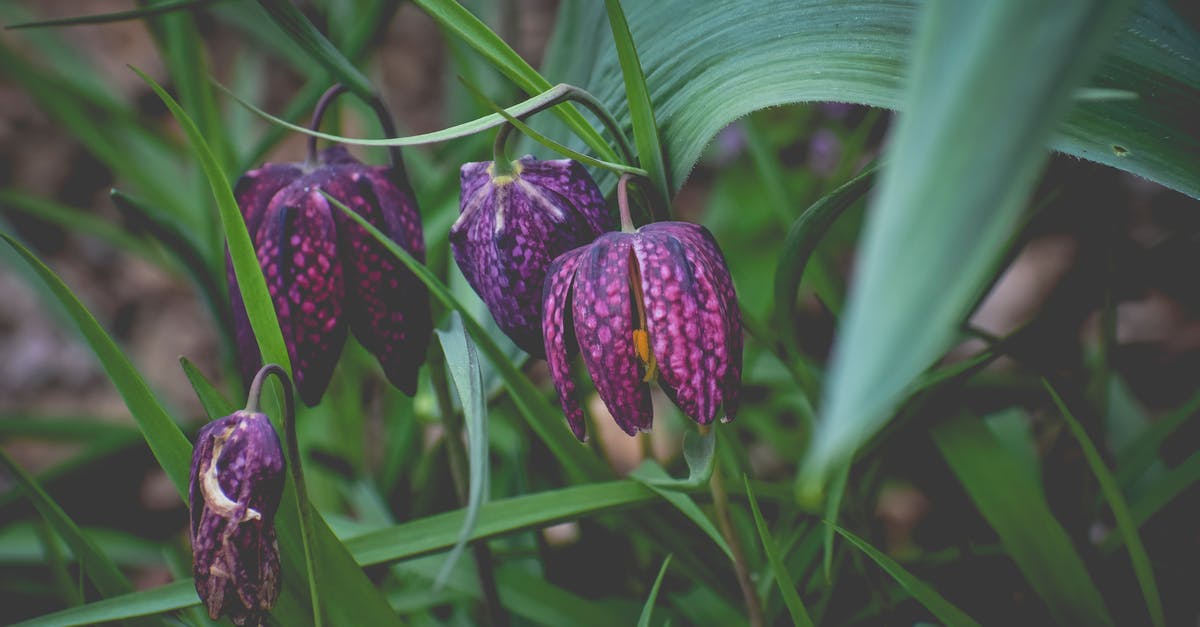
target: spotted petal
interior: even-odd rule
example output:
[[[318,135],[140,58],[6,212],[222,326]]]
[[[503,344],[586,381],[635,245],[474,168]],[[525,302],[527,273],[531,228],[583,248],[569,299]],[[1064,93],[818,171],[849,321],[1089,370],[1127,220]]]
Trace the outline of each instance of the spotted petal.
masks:
[[[609,233],[596,240],[581,258],[574,288],[573,308],[574,326],[585,364],[596,386],[597,392],[620,427],[630,435],[649,429],[652,423],[652,411],[649,393],[635,347],[630,267],[633,235],[625,233]]]
[[[608,214],[602,195],[582,165],[569,160],[539,161],[530,156],[515,161],[512,175],[493,177],[485,163],[465,164],[462,169],[461,215],[451,229],[450,238],[456,261],[469,283],[485,302],[501,329],[523,349],[534,355],[544,355],[541,321],[542,291],[548,265],[561,253],[587,243],[608,228]]]
[[[300,168],[292,164],[266,164],[259,168],[248,172],[239,178],[234,190],[234,195],[252,241],[259,228],[273,196],[303,174]],[[247,385],[261,365],[261,357],[255,336],[252,330],[228,252],[226,247],[226,271],[236,344],[238,352],[238,366]]]
[[[258,255],[276,311],[292,364],[298,393],[305,404],[311,406],[317,403],[328,385],[345,340],[346,330],[342,308],[345,290],[342,266],[337,255],[336,232],[331,210],[316,181],[307,176],[288,186],[273,199],[256,238]]]
[[[345,270],[348,296],[346,309],[350,326],[362,345],[376,356],[390,382],[408,395],[415,394],[419,367],[423,363],[431,332],[428,290],[416,276],[391,255],[383,245],[347,216],[338,211],[334,214],[338,230],[338,244]],[[360,215],[419,260],[424,261],[424,241],[415,200],[395,182],[389,168],[355,164],[335,168],[336,173],[322,188]]]
[[[678,222],[664,222],[645,226],[639,232],[638,253],[647,305],[651,340],[661,372],[661,381],[683,412],[703,424],[711,422],[723,404],[725,422],[735,416],[740,396],[743,342],[741,317],[729,271],[719,248],[709,232],[700,225]],[[676,310],[694,308],[692,314],[680,316]],[[657,272],[646,267],[660,263]],[[675,278],[669,280],[662,278],[669,273]],[[671,289],[672,280],[678,289]]]
[[[553,262],[548,270],[543,293],[543,331],[547,362],[562,407],[572,431],[579,440],[584,440],[586,433],[584,415],[575,391],[575,385],[570,372],[570,358],[577,344],[573,325],[572,306],[573,284],[580,259],[587,248],[577,248],[560,256]]]

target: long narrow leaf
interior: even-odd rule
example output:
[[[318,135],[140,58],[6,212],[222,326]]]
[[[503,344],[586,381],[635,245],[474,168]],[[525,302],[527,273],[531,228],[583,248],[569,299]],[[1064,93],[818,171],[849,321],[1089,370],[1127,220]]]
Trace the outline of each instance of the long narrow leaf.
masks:
[[[581,479],[600,480],[611,475],[597,458],[583,452],[564,427],[564,422],[550,406],[525,375],[519,372],[502,350],[439,279],[405,250],[356,213],[334,198],[326,194],[327,201],[357,223],[386,248],[424,283],[432,295],[449,308],[459,312],[467,330],[500,375],[522,415],[533,430],[543,441],[571,476]]]
[[[811,626],[813,623],[797,591],[796,587],[766,522],[762,515],[757,501],[750,486],[748,477],[743,476],[747,497],[759,536],[770,564],[776,582],[794,625],[801,626]]]
[[[1114,477],[1107,467],[1086,431],[1070,411],[1059,395],[1046,379],[1042,383],[1058,408],[1069,429],[1078,442],[1112,510],[1120,533],[1123,537],[1153,625],[1161,627],[1165,624],[1162,604],[1151,563],[1138,532],[1138,527],[1130,513],[1129,507]]]
[[[181,497],[185,498],[189,475],[192,447],[177,425],[171,419],[127,357],[95,319],[58,276],[24,247],[6,234],[0,233],[1,237],[23,258],[55,295],[70,315],[127,405],[156,459],[175,486]]]
[[[463,525],[460,530],[458,542],[453,547],[435,581],[436,588],[441,588],[462,553],[477,522],[480,508],[486,500],[490,481],[486,400],[478,354],[474,343],[464,329],[460,312],[451,312],[448,331],[436,330],[463,411],[468,445],[469,485]]]
[[[670,215],[668,207],[672,189],[669,183],[652,102],[647,88],[646,79],[635,44],[619,0],[605,0],[605,6],[624,82],[639,163],[648,173],[652,185],[651,204],[656,210],[652,213],[665,220]]]
[[[996,532],[1007,552],[1059,623],[1070,625],[1113,625],[1112,620],[1086,567],[1066,533],[1051,512],[1036,477],[1023,460],[1001,444],[979,418],[964,415],[945,421],[932,431],[933,439],[952,470],[984,517]]]
[[[481,21],[453,0],[415,0],[414,3],[425,11],[448,31],[460,37],[496,66],[501,72],[531,96],[552,89],[552,84],[538,73]],[[553,108],[557,115],[590,147],[605,160],[614,162],[621,161],[616,153],[601,136],[571,104],[565,103]]]
[[[980,625],[976,621],[948,601],[933,588],[910,573],[899,564],[886,555],[876,549],[863,539],[839,527],[834,529],[843,537],[865,553],[938,618],[947,625],[960,626]]]
[[[265,363],[279,363],[290,375],[291,371],[290,360],[270,295],[247,230],[228,181],[197,127],[169,94],[149,76],[134,68],[135,72],[148,84],[168,108],[187,136],[196,157],[202,166],[216,201],[238,284],[242,293],[247,313]]]
[[[335,77],[340,82],[365,101],[370,101],[374,96],[374,89],[367,77],[351,62],[288,0],[259,0],[259,4],[264,8],[277,25],[290,35],[298,45]]]
[[[219,0],[168,0],[154,5],[123,11],[99,14],[73,16],[60,18],[23,22],[5,26],[6,29],[23,29],[101,24],[132,20],[142,19],[198,7],[214,2]]]
[[[670,563],[672,556],[668,555],[664,560],[646,601],[638,621],[638,627],[649,627],[652,616],[654,606],[656,602],[661,584]]]

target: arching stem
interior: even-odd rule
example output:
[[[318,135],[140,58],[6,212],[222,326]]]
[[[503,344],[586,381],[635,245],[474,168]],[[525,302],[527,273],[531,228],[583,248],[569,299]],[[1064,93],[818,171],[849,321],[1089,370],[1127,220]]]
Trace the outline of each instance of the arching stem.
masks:
[[[312,509],[306,490],[296,429],[293,385],[286,371],[278,364],[266,364],[255,376],[251,384],[245,412],[258,412],[263,386],[268,376],[275,375],[283,386],[284,412],[282,426],[285,436],[288,459],[288,467],[294,483],[311,600],[314,624],[318,627],[323,626],[323,612],[321,607],[317,575],[318,570],[315,560],[315,549],[316,543],[312,517]]]
[[[310,130],[319,131],[320,125],[326,111],[335,98],[350,90],[343,85],[339,83],[329,88],[320,98],[316,104],[310,124]],[[380,96],[375,94],[366,102],[376,116],[386,137],[394,137],[398,135],[392,116]],[[399,180],[408,186],[408,181],[402,155],[398,146],[388,146],[389,161]],[[307,164],[309,168],[317,166],[316,135],[308,135],[307,142]]]
[[[631,233],[636,230],[631,217],[628,198],[628,182],[632,175],[626,173],[621,175],[618,182],[617,193],[617,198],[622,230],[627,233]]]

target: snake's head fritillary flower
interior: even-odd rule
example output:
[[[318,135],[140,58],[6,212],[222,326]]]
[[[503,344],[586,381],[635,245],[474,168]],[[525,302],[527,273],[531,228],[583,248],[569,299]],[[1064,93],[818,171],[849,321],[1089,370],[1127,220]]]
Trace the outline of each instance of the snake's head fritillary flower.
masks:
[[[734,418],[740,393],[743,339],[742,324],[732,281],[722,253],[709,232],[703,226],[679,222],[658,222],[631,232],[609,232],[590,244],[558,256],[549,269],[544,288],[543,329],[548,362],[564,412],[575,435],[582,440],[585,436],[583,413],[570,376],[570,357],[577,346],[599,395],[620,427],[630,435],[650,429],[652,414],[648,383],[656,380],[684,414],[701,424],[710,424],[722,409],[724,422]]]
[[[236,625],[261,624],[267,611],[274,605],[280,591],[280,567],[278,547],[273,525],[284,485],[284,457],[279,439],[265,413],[239,411],[207,424],[200,431],[193,455],[189,485],[190,530],[196,591],[214,620],[225,613]]]
[[[364,165],[339,146],[322,151],[315,167],[285,164],[268,164],[243,176],[236,188],[236,196],[262,268],[289,353],[299,395],[309,407],[316,404],[326,390],[349,329],[376,356],[390,382],[409,395],[415,392],[419,366],[423,361],[431,330],[427,288],[364,229],[330,203],[325,194],[343,203],[421,261],[425,258],[420,219],[411,190],[395,176],[392,167]],[[235,281],[230,271],[230,286],[242,371],[249,376],[259,367],[260,357]]]
[[[550,263],[560,254],[592,241],[612,226],[604,197],[581,163],[569,159],[543,161],[527,156],[511,163],[510,173],[496,174],[493,162],[468,163],[461,167],[461,214],[450,230],[450,242],[457,263],[468,282],[488,307],[498,325],[520,348],[536,356],[545,355],[541,328],[543,283]]]

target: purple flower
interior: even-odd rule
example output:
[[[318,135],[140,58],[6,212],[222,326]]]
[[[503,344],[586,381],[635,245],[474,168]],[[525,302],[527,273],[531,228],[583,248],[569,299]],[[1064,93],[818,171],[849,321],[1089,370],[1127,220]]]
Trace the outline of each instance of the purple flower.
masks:
[[[619,426],[630,435],[650,429],[652,416],[648,382],[656,379],[682,412],[701,424],[710,424],[723,406],[725,422],[735,417],[740,392],[743,338],[741,318],[730,274],[717,244],[705,227],[681,222],[650,223],[634,232],[608,232],[590,245],[574,249],[557,258],[550,267],[545,285],[543,328],[549,366],[564,411],[573,432],[582,440],[585,434],[583,415],[570,375],[569,359],[577,343],[598,393]]]
[[[574,160],[541,161],[528,155],[512,163],[512,174],[495,175],[492,162],[467,163],[461,167],[461,215],[450,230],[450,240],[456,262],[470,285],[487,305],[498,325],[520,348],[536,356],[545,355],[541,329],[543,283],[550,263],[561,253],[592,241],[612,226],[603,195],[583,166]]]
[[[209,423],[200,430],[193,456],[189,486],[190,530],[196,591],[214,620],[226,613],[236,625],[261,624],[267,611],[274,605],[280,591],[280,567],[277,542],[273,523],[284,485],[284,458],[279,439],[265,414],[238,410],[231,415]]]
[[[310,407],[319,401],[331,378],[348,329],[377,357],[390,383],[410,395],[415,392],[419,366],[423,361],[431,330],[427,291],[424,285],[367,232],[330,203],[323,194],[328,194],[353,210],[419,259],[424,260],[424,245],[420,219],[411,190],[394,176],[391,167],[363,165],[340,146],[324,150],[315,169],[298,164],[267,164],[242,176],[234,191],[262,267],[288,349],[300,398]],[[228,272],[240,363],[247,381],[258,368],[261,359],[231,267]]]

